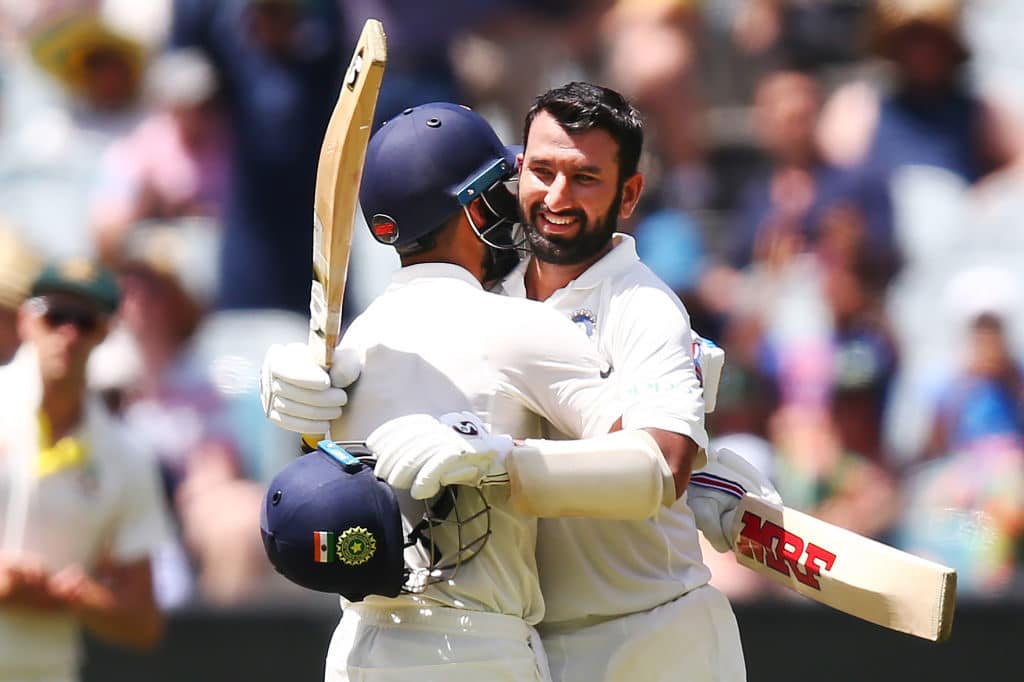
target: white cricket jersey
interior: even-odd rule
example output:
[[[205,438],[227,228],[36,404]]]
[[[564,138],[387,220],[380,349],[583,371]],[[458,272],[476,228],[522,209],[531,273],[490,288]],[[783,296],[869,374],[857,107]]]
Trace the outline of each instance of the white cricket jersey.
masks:
[[[601,373],[604,368],[596,351],[572,325],[545,305],[488,294],[467,270],[450,264],[428,263],[406,267],[395,273],[392,283],[350,326],[339,345],[354,348],[364,357],[363,370],[342,417],[331,425],[331,436],[340,440],[363,440],[384,421],[414,413],[438,414],[468,409],[480,415],[496,433],[536,432],[541,417],[572,437],[608,430],[617,416],[607,409],[609,388]],[[536,520],[519,515],[508,506],[508,489],[493,487],[484,492],[492,506],[490,538],[482,551],[449,582],[428,587],[423,597],[448,606],[517,616],[535,625],[544,613],[535,560]],[[469,515],[480,506],[475,490],[461,489],[457,510]],[[399,494],[404,518],[420,518],[423,504]],[[416,547],[405,555],[410,565],[423,566],[425,554]],[[455,537],[439,535],[443,549],[448,550]],[[476,524],[466,531],[470,537],[482,529]],[[422,598],[399,597],[410,602]]]
[[[75,434],[87,445],[86,460],[43,475],[37,474],[39,381],[35,352],[24,345],[10,364],[0,369],[0,500],[0,547],[16,553],[35,555],[52,571],[76,564],[90,570],[102,556],[127,563],[149,556],[170,536],[170,526],[155,462],[132,446],[98,400],[87,400],[83,422]],[[78,624],[72,616],[57,612],[0,607],[0,680],[43,677],[76,678],[80,657]]]
[[[579,277],[552,294],[545,303],[572,321],[611,367],[618,398],[617,411],[623,418],[623,429],[656,428],[687,435],[702,447],[707,447],[702,391],[693,364],[689,315],[676,295],[639,260],[632,236],[617,234],[615,247]],[[694,518],[683,497],[669,509],[663,509],[655,518],[643,521],[610,521],[586,519],[542,519],[539,524],[537,557],[546,608],[545,624],[621,615],[646,610],[669,601],[709,581],[711,573],[702,560]],[[525,261],[501,285],[506,295],[525,297]]]

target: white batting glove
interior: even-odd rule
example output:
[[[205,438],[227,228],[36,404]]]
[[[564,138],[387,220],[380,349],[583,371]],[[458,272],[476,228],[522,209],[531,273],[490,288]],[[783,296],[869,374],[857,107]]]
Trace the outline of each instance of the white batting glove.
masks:
[[[734,549],[734,540],[730,535],[737,507],[744,494],[749,492],[775,504],[782,505],[782,499],[772,483],[752,465],[739,455],[727,448],[720,448],[707,466],[692,474],[687,489],[687,503],[693,512],[698,528],[716,551],[723,553]]]
[[[492,435],[477,416],[470,412],[452,412],[437,418],[422,414],[409,415],[389,421],[377,428],[366,440],[366,445],[378,456],[374,474],[396,489],[408,489],[414,499],[428,499],[436,495],[444,485],[466,485],[475,487],[507,477],[503,460],[513,448],[513,441],[508,435]]]
[[[260,394],[264,412],[271,422],[289,431],[307,434],[327,434],[331,421],[341,416],[343,406],[349,401],[345,389],[357,379],[361,371],[361,360],[352,349],[335,349],[329,373],[316,363],[307,344],[291,343],[286,345],[274,344],[268,350],[264,358],[260,379]]]

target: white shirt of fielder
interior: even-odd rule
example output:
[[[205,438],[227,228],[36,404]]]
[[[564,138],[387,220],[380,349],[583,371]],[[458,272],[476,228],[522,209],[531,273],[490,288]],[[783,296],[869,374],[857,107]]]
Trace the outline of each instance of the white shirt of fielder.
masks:
[[[488,294],[468,271],[452,264],[426,263],[406,267],[394,274],[392,284],[349,326],[338,348],[362,356],[362,375],[350,389],[350,401],[342,416],[331,424],[332,439],[362,440],[384,422],[407,414],[459,410],[474,411],[498,433],[537,431],[540,415],[570,437],[607,432],[616,418],[600,358],[584,336],[551,309],[536,303]],[[438,646],[446,649],[443,658],[459,662],[466,679],[532,679],[533,653],[527,644],[534,625],[545,615],[535,559],[536,519],[517,514],[507,504],[508,489],[496,487],[484,491],[491,506],[491,534],[485,547],[449,581],[429,586],[423,593],[390,599],[371,597],[358,604],[342,604],[345,612],[329,651],[327,679],[354,679],[357,670],[378,680],[389,679],[381,668],[394,668],[394,679],[407,679],[419,666],[438,665]],[[405,516],[422,514],[422,503],[397,490]],[[476,494],[459,495],[458,509],[470,513],[479,507]],[[408,624],[407,632],[392,639],[379,628],[392,627],[399,620]],[[406,551],[406,561],[422,567],[426,555],[414,547]],[[503,642],[510,638],[517,641],[504,650]]]
[[[75,563],[90,569],[105,553],[116,561],[128,563],[150,555],[169,537],[170,527],[155,462],[131,444],[97,399],[87,399],[83,421],[73,434],[87,446],[87,462],[40,475],[35,470],[38,409],[41,389],[33,347],[24,344],[12,361],[0,369],[0,505],[0,541],[8,551],[33,553],[53,571]],[[78,623],[69,614],[0,607],[0,679],[77,679],[81,656]]]
[[[695,521],[684,497],[652,519],[641,521],[611,521],[588,519],[541,519],[538,532],[537,561],[547,609],[541,628],[554,679],[569,682],[618,678],[632,668],[631,680],[680,679],[701,680],[704,669],[711,678],[725,673],[729,681],[744,679],[742,656],[735,620],[724,596],[708,585],[711,575],[702,558]],[[656,428],[687,435],[701,447],[707,447],[702,390],[693,365],[689,315],[676,295],[639,260],[632,236],[616,233],[614,248],[567,286],[556,291],[544,302],[575,323],[612,369],[625,429]],[[672,626],[687,620],[686,608],[697,610],[707,623],[707,632],[688,634],[696,660],[687,663],[687,645]],[[622,624],[602,630],[601,623],[655,609],[654,615],[627,628],[646,641],[635,646],[627,643]],[[525,261],[505,279],[501,288],[506,295],[525,298]],[[676,614],[656,612],[658,608],[691,593],[690,601],[706,602],[695,606],[680,605]],[[714,648],[737,663],[704,659]],[[655,630],[676,641],[661,645],[655,641]]]

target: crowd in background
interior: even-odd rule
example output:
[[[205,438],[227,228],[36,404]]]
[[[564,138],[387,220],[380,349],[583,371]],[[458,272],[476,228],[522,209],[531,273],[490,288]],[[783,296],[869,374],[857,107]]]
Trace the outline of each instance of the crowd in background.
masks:
[[[124,292],[116,329],[92,357],[89,381],[123,422],[136,446],[158,460],[179,533],[157,559],[157,592],[167,607],[198,600],[225,605],[295,593],[265,562],[257,528],[263,485],[297,451],[297,442],[265,421],[257,395],[257,367],[270,343],[304,340],[307,333],[313,187],[320,141],[364,18],[381,18],[388,36],[389,60],[376,118],[383,121],[408,106],[438,99],[465,103],[484,113],[509,144],[520,142],[522,118],[537,93],[570,80],[596,81],[628,94],[646,116],[645,197],[624,230],[636,235],[641,258],[680,294],[696,330],[725,347],[727,360],[716,411],[707,418],[714,445],[729,445],[772,477],[787,505],[958,569],[961,598],[1024,597],[1024,105],[1024,5],[1014,0],[594,0],[547,2],[537,0],[0,0],[0,363],[14,355],[13,319],[40,262],[71,256],[97,257],[117,272]],[[361,230],[356,235],[344,316],[351,320],[386,283],[398,260]],[[716,584],[737,600],[781,595],[731,559],[704,548]]]

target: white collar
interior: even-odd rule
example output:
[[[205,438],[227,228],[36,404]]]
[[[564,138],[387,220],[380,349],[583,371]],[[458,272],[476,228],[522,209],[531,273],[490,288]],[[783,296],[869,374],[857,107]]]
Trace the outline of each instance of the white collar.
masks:
[[[430,279],[453,279],[469,284],[475,288],[482,289],[480,281],[466,269],[458,265],[438,262],[429,262],[416,264],[404,267],[392,274],[392,284],[405,285],[417,280]]]
[[[635,240],[632,236],[624,233],[615,233],[612,238],[614,245],[612,249],[562,289],[589,289],[597,286],[603,281],[632,266],[639,261]],[[518,297],[526,297],[525,278],[528,265],[531,259],[527,257],[502,281],[502,288],[507,295]]]

